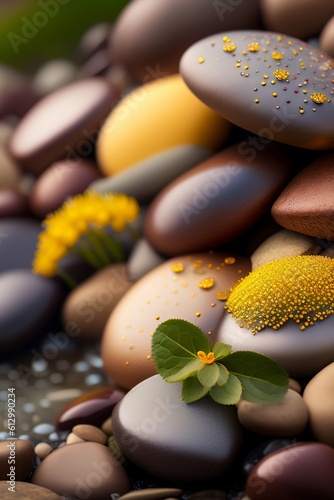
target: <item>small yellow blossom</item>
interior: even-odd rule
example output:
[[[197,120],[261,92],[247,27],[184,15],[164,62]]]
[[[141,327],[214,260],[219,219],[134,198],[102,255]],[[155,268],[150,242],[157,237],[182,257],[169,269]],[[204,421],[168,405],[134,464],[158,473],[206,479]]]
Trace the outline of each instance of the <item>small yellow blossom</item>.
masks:
[[[212,364],[215,360],[215,356],[213,352],[209,352],[207,355],[204,351],[198,351],[197,354],[198,358],[203,362],[206,364]]]
[[[110,194],[100,194],[92,191],[88,191],[82,194],[73,197],[64,203],[60,209],[53,213],[48,215],[43,222],[44,230],[39,236],[33,267],[33,272],[49,277],[56,275],[59,261],[70,252],[77,252],[95,267],[99,268],[115,260],[121,260],[123,249],[119,243],[104,233],[103,228],[110,227],[116,232],[124,231],[129,223],[133,222],[139,217],[139,206],[136,200],[123,194],[114,193]]]
[[[316,255],[304,255],[300,256],[283,258],[268,263],[260,267],[238,282],[231,292],[225,306],[227,310],[236,320],[241,327],[251,328],[253,335],[267,327],[277,330],[290,319],[300,325],[301,330],[313,325],[318,320],[322,320],[334,313],[334,259],[328,257]]]

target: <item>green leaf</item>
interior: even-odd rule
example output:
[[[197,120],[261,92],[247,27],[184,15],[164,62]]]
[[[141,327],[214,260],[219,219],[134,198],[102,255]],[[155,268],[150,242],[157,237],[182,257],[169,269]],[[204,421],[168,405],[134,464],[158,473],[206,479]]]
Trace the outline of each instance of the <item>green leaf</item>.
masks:
[[[152,338],[152,352],[156,368],[159,374],[168,382],[177,382],[195,374],[203,366],[203,362],[197,356],[198,351],[210,352],[211,347],[209,341],[203,332],[196,326],[191,323],[181,319],[170,319],[160,324],[157,328]]]
[[[203,397],[209,392],[210,388],[208,387],[204,387],[199,381],[196,377],[190,377],[183,382],[182,393],[182,400],[188,403],[195,402]]]
[[[227,381],[223,386],[216,385],[212,387],[209,393],[213,400],[220,404],[229,405],[237,404],[240,399],[242,392],[242,386],[240,382],[236,376],[229,374]]]
[[[219,377],[220,372],[217,364],[215,363],[211,363],[213,364],[207,364],[202,367],[197,373],[197,377],[199,381],[203,386],[211,388],[211,387],[215,385]]]
[[[212,352],[213,352],[215,356],[215,360],[217,360],[221,359],[226,356],[232,353],[232,350],[231,345],[220,342],[216,342],[212,347]]]
[[[287,373],[277,362],[270,358],[259,353],[248,351],[240,351],[229,355],[224,358],[224,364],[228,371],[236,376],[241,383],[243,388],[242,397],[248,401],[261,404],[274,404],[283,398],[287,391],[289,382],[289,377]]]
[[[219,363],[217,363],[217,365],[219,369],[219,376],[217,380],[217,384],[221,386],[223,386],[227,381],[229,374],[229,373],[225,366]]]

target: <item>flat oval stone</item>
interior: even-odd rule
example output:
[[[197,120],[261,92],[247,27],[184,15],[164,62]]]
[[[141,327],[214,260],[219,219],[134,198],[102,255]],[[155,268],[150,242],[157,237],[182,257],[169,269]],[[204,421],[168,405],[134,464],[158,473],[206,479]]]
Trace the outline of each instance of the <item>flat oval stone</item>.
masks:
[[[16,128],[11,138],[9,146],[12,155],[21,166],[34,173],[39,173],[53,162],[61,158],[76,158],[89,155],[93,152],[96,134],[102,122],[110,112],[113,102],[117,97],[115,90],[106,80],[97,78],[78,81],[61,88],[40,100],[25,116]]]
[[[36,247],[38,236],[41,230],[40,224],[36,220],[28,218],[23,218],[7,219],[8,218],[0,220],[0,234],[1,248],[0,271],[1,272],[13,269],[31,269]],[[24,253],[22,250],[24,247]]]
[[[95,342],[101,339],[104,328],[109,317],[112,311],[118,302],[126,293],[131,288],[132,284],[126,270],[125,264],[117,263],[103,268],[87,279],[73,290],[67,297],[62,309],[62,320],[64,324],[74,322],[80,330],[80,334],[76,338],[81,341],[90,341]]]
[[[334,315],[329,316],[323,321],[317,321],[313,326],[301,331],[299,326],[292,322],[287,322],[276,331],[270,328],[266,328],[255,335],[253,335],[250,329],[245,328],[241,328],[235,320],[230,314],[226,314],[223,318],[221,323],[220,330],[217,335],[219,341],[231,344],[233,351],[244,350],[249,350],[258,352],[273,358],[285,368],[291,377],[297,377],[304,376],[308,377],[314,375],[328,364],[332,362],[334,354],[334,341],[332,332],[334,327]]]
[[[273,453],[259,462],[254,468],[248,478],[246,486],[246,493],[253,500],[294,500],[298,499],[309,500],[313,500],[317,498],[324,500],[329,500],[333,498],[334,490],[333,480],[334,468],[334,450],[328,446],[320,443],[305,442],[284,448]]]
[[[128,389],[156,373],[151,353],[151,337],[160,322],[173,318],[180,318],[194,323],[206,333],[212,342],[214,341],[216,330],[219,326],[224,310],[223,300],[225,292],[240,278],[250,271],[250,262],[247,258],[231,254],[208,252],[182,256],[166,261],[137,281],[119,302],[109,317],[102,338],[101,351],[105,371],[115,383]]]
[[[9,485],[8,485],[7,481],[0,481],[0,495],[2,500],[13,500],[13,496],[17,500],[63,500],[63,498],[56,493],[50,490],[30,483],[19,481],[15,481],[15,488],[12,492],[8,490]]]
[[[333,225],[334,209],[334,203],[333,192],[331,188],[334,181],[334,154],[330,153],[319,158],[310,164],[295,176],[286,187],[272,206],[272,217],[282,226],[291,230],[318,238],[325,238],[334,239],[334,229]]]
[[[102,127],[97,144],[97,158],[99,166],[104,174],[112,177],[106,181],[100,181],[90,187],[99,191],[121,191],[136,197],[140,201],[149,199],[154,195],[167,183],[211,154],[226,140],[230,130],[230,124],[196,98],[186,85],[180,75],[172,75],[146,84],[135,89],[124,97],[111,113]],[[129,137],[131,137],[131,147],[129,147]]]
[[[108,500],[112,493],[124,494],[130,490],[130,485],[129,480],[123,467],[110,452],[106,446],[98,443],[88,442],[84,442],[58,448],[45,458],[37,468],[32,478],[32,483],[49,489],[63,495],[72,496],[76,498],[88,498],[92,500]]]
[[[21,177],[21,172],[16,164],[8,154],[4,146],[0,145],[0,189],[7,188],[18,188]]]
[[[334,8],[331,0],[321,0],[315,5],[314,0],[299,0],[292,2],[288,0],[262,0],[261,5],[265,26],[268,30],[281,31],[287,34],[304,38],[310,37],[318,34],[330,16],[334,14]]]
[[[80,39],[76,48],[75,55],[75,59],[81,64],[82,64],[91,58],[95,54],[101,50],[107,49],[109,44],[109,40],[112,30],[112,25],[107,22],[101,22],[90,27],[85,32]]]
[[[241,444],[241,431],[236,415],[235,407],[218,405],[210,398],[205,398],[190,405],[181,401],[181,384],[168,384],[158,374],[140,383],[124,396],[123,400],[115,407],[113,414],[113,432],[117,442],[125,456],[144,470],[160,478],[171,480],[191,481],[212,478],[221,474],[234,460]]]
[[[26,479],[32,468],[34,456],[34,447],[30,441],[19,439],[12,440],[0,441],[0,480],[11,480],[8,476],[12,475],[19,481]]]
[[[274,405],[262,405],[243,400],[240,401],[237,406],[238,410],[238,417],[241,424],[249,430],[258,434],[282,437],[293,436],[300,433],[305,429],[308,422],[308,409],[302,397],[292,389],[288,389],[288,392],[280,402]]]
[[[121,496],[119,500],[158,500],[160,499],[165,500],[172,497],[180,497],[183,492],[181,489],[173,488],[145,488],[140,490],[135,491],[131,491]]]
[[[184,50],[197,40],[223,29],[231,30],[258,27],[260,10],[258,0],[249,0],[245,3],[241,2],[225,2],[215,1],[209,3],[205,0],[183,0],[183,2],[158,0],[152,3],[148,0],[134,0],[123,11],[116,22],[111,40],[111,52],[115,61],[125,66],[141,81],[159,78],[168,74],[178,72],[179,60]]]
[[[189,88],[206,104],[233,123],[264,138],[307,149],[329,149],[334,147],[334,131],[330,121],[334,107],[332,96],[334,73],[333,61],[327,54],[300,40],[286,35],[264,31],[236,31],[220,33],[201,40],[189,48],[182,57],[180,64],[180,71]]]
[[[53,165],[49,167],[39,176],[34,185],[29,197],[30,207],[33,213],[37,216],[43,218],[49,213],[58,209],[67,198],[83,192],[94,180],[101,178],[100,172],[92,161],[84,159],[73,160],[72,158],[54,163]]]
[[[313,237],[298,233],[290,230],[282,229],[269,237],[254,251],[250,257],[252,264],[252,271],[263,265],[274,260],[287,257],[291,257],[299,255],[307,255],[318,254],[320,250],[320,246]]]
[[[0,308],[0,345],[2,350],[14,349],[19,347],[41,332],[39,331],[47,321],[52,313],[56,311],[64,295],[64,289],[58,281],[33,274],[29,269],[18,269],[0,273],[0,295],[2,298]]]
[[[324,368],[311,379],[306,386],[303,395],[304,400],[308,408],[310,419],[310,426],[313,433],[317,440],[334,447],[334,396],[334,384],[333,380],[334,367],[334,363],[331,363]]]
[[[18,191],[13,189],[8,188],[6,189],[0,189],[0,218],[15,217],[23,217],[31,214],[30,213],[27,196],[22,193]]]
[[[115,406],[121,399],[124,395],[123,391],[111,387],[109,388],[101,389],[90,392],[76,399],[64,407],[57,416],[55,424],[57,430],[71,430],[75,425],[82,424],[89,424],[99,426],[110,416]]]
[[[73,427],[72,432],[81,439],[85,441],[90,441],[97,442],[101,444],[107,444],[107,437],[105,433],[99,428],[95,426],[88,424],[78,424]]]
[[[40,95],[45,95],[55,91],[60,88],[71,83],[71,82],[75,80],[77,73],[77,67],[70,60],[64,59],[54,59],[49,61],[48,61],[40,67],[34,76],[33,83],[34,87]]]
[[[268,210],[287,179],[289,171],[289,160],[275,148],[267,147],[253,155],[247,155],[243,149],[244,145],[241,143],[225,149],[178,178],[161,192],[150,205],[145,216],[144,235],[152,246],[162,254],[173,255],[209,249],[232,240],[246,231]]]

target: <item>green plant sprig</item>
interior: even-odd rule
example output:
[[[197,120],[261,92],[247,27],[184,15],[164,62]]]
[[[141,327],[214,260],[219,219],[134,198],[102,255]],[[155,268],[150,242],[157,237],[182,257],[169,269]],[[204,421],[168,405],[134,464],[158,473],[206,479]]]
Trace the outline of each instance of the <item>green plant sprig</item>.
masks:
[[[238,351],[233,353],[230,345],[219,342],[211,344],[202,330],[191,323],[181,319],[171,319],[159,324],[152,338],[152,353],[157,371],[165,381],[170,383],[183,382],[182,393],[182,400],[188,403],[194,402],[208,394],[216,402],[225,405],[237,404],[241,398],[251,402],[262,404],[275,404],[283,398],[288,389],[289,377],[286,371],[273,359],[253,351]]]

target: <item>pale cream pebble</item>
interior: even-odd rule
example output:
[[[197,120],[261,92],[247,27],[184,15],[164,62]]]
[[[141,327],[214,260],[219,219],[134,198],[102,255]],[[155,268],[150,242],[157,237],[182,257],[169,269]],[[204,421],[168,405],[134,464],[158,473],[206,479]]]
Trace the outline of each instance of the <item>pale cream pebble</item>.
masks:
[[[334,448],[334,362],[333,362],[320,371],[310,380],[306,386],[303,394],[303,398],[308,408],[310,419],[310,426],[314,435],[317,440]]]
[[[295,391],[300,394],[301,394],[301,387],[300,383],[296,380],[292,378],[290,378],[289,381],[289,388]]]
[[[112,426],[112,418],[110,417],[106,419],[101,426],[101,430],[108,436],[109,436],[113,435]]]
[[[334,57],[334,16],[329,19],[329,20],[326,24],[321,32],[319,40],[319,45],[321,49],[322,50],[328,54],[329,56]]]
[[[286,229],[282,229],[265,240],[253,253],[250,258],[252,263],[252,271],[269,262],[283,258],[301,255],[315,255],[320,253],[321,249],[315,238]]]
[[[86,441],[82,439],[72,432],[67,436],[66,440],[66,444],[68,445],[81,442],[85,442]]]
[[[95,426],[87,424],[78,424],[72,428],[72,431],[76,436],[85,441],[91,441],[96,442],[102,444],[107,444],[107,436],[102,430]]]
[[[238,403],[238,417],[241,424],[250,431],[263,435],[285,436],[285,437],[297,435],[304,430],[308,422],[308,409],[302,397],[295,390],[288,389],[287,393],[279,403],[271,405],[264,405],[253,403],[243,400]]]
[[[41,442],[37,444],[34,449],[36,455],[42,460],[48,456],[53,450],[53,449],[50,444],[43,442]]]

